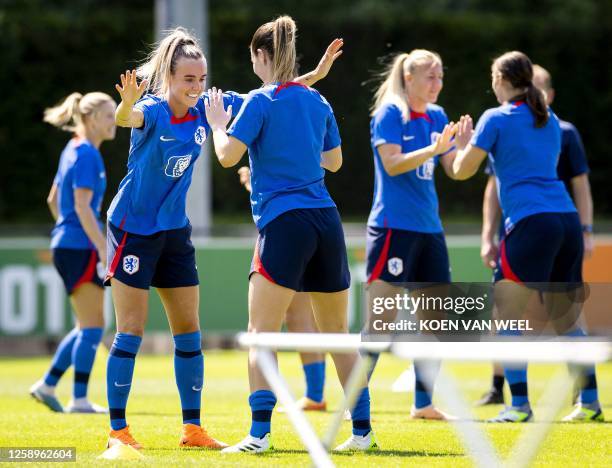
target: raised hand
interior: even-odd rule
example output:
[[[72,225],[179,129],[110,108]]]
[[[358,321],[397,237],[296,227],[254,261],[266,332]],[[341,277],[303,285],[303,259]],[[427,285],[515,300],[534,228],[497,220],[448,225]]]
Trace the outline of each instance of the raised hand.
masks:
[[[208,98],[205,102],[205,109],[208,122],[212,130],[221,129],[225,130],[227,125],[231,119],[232,113],[232,106],[230,105],[227,110],[224,109],[223,100],[223,94],[222,90],[218,90],[214,87],[208,91]]]
[[[343,52],[341,49],[343,46],[343,39],[339,38],[335,38],[330,44],[327,48],[323,56],[314,71],[316,75],[318,80],[325,78],[329,72],[334,62]]]
[[[137,83],[136,70],[126,70],[126,72],[120,76],[121,81],[121,85],[117,84],[114,86],[120,95],[123,102],[131,106],[139,99],[147,88],[147,81],[145,80],[141,81],[140,84]]]
[[[432,145],[433,147],[433,152],[434,156],[445,153],[451,149],[455,145],[454,141],[451,141],[452,137],[456,134],[457,128],[457,124],[451,122],[445,126],[441,134],[440,134]]]
[[[457,131],[455,141],[458,149],[463,150],[467,146],[471,139],[474,133],[473,128],[473,123],[472,118],[468,115],[462,115],[458,124]]]

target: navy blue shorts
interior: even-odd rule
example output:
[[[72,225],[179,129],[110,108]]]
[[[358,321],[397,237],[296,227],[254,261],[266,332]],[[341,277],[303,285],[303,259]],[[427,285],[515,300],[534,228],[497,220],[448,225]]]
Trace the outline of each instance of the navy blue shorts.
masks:
[[[56,248],[52,250],[53,262],[64,283],[68,295],[70,295],[82,284],[90,282],[102,288],[103,284],[102,279],[104,274],[98,266],[99,258],[96,249],[78,249]]]
[[[336,208],[314,208],[312,209],[294,209],[282,214],[267,224],[260,232],[255,249],[249,277],[256,272],[261,274],[270,281],[296,291],[315,292],[336,292],[348,289],[350,285],[350,276],[343,230],[339,214]]]
[[[368,284],[375,280],[380,280],[390,283],[405,283],[422,282],[449,283],[451,279],[448,251],[443,233],[424,233],[399,229],[383,228],[368,226],[366,251]]]
[[[505,236],[500,245],[500,253],[498,261],[498,266],[494,274],[495,281],[506,279],[521,283],[569,283],[578,285],[582,283],[583,238],[580,221],[577,212],[568,213],[541,213],[532,215],[522,219]]]
[[[161,288],[170,288],[194,286],[199,284],[195,255],[195,250],[191,241],[191,224],[179,229],[163,231],[150,235],[140,235],[126,232],[108,222],[107,237],[108,270],[104,285],[110,285],[110,278],[115,278],[123,283],[136,288],[147,289],[151,286]]]

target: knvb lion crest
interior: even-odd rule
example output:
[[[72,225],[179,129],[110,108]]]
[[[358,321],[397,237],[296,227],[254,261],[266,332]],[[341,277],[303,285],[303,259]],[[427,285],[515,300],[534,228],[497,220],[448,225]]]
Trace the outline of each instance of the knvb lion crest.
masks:
[[[388,260],[387,265],[387,266],[389,273],[395,276],[399,276],[403,271],[403,261],[401,258],[397,257],[393,257]]]
[[[195,142],[199,145],[202,145],[203,143],[206,139],[206,131],[204,127],[203,126],[199,126],[195,132],[194,135]]]
[[[130,275],[132,275],[139,271],[139,257],[132,255],[128,255],[123,258],[123,270]]]
[[[189,166],[192,156],[190,155],[185,155],[183,156],[173,156],[169,158],[165,170],[165,174],[170,177],[177,178],[182,176]]]

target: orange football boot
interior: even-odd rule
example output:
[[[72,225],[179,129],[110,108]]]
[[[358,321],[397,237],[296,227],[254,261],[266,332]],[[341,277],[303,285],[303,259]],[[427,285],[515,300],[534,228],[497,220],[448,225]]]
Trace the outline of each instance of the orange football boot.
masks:
[[[296,401],[297,407],[303,411],[319,411],[324,412],[327,408],[326,401],[317,402],[305,396]],[[280,413],[286,413],[286,407],[281,406],[276,409]]]
[[[107,444],[107,448],[110,448],[116,445],[120,444],[129,445],[135,449],[140,450],[143,448],[141,444],[137,442],[129,432],[129,425],[119,430],[111,430],[109,434],[109,438]]]
[[[183,425],[182,434],[179,445],[181,447],[197,447],[218,450],[228,447],[228,444],[217,440],[208,435],[205,429],[200,426],[188,423]]]

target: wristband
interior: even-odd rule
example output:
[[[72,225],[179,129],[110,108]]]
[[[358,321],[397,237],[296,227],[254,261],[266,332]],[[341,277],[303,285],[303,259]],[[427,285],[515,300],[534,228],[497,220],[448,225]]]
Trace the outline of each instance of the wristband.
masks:
[[[591,224],[584,224],[580,227],[582,227],[582,232],[585,233],[593,233],[593,225]]]

